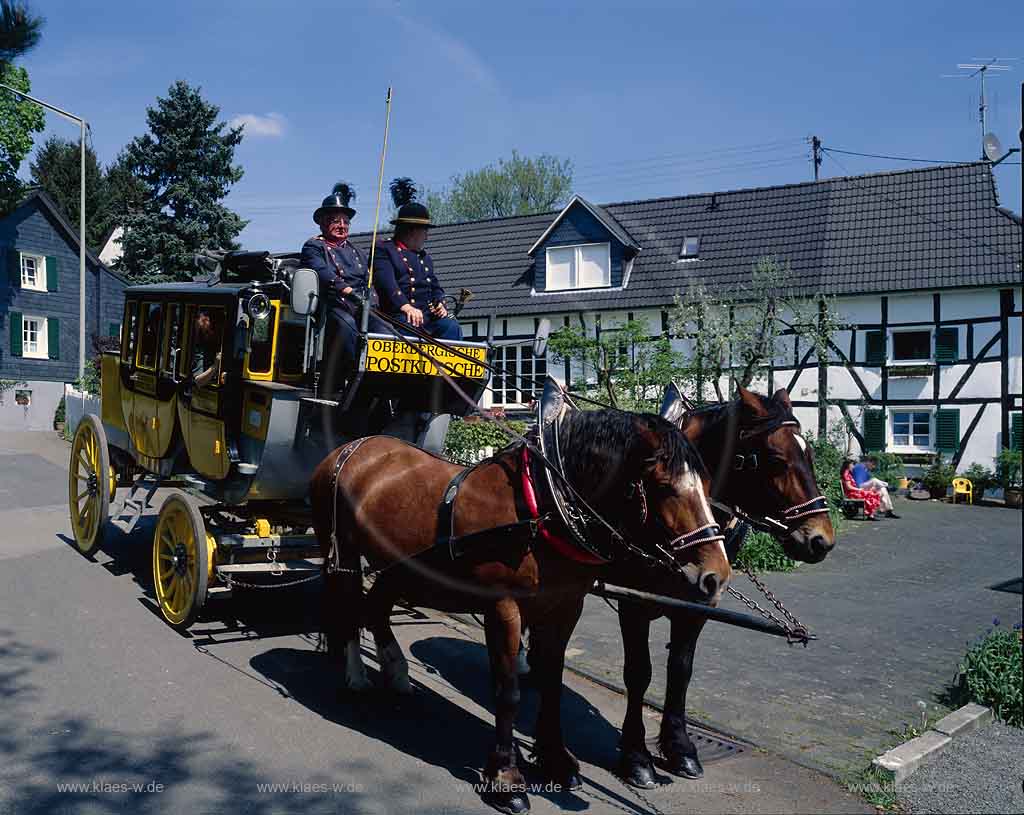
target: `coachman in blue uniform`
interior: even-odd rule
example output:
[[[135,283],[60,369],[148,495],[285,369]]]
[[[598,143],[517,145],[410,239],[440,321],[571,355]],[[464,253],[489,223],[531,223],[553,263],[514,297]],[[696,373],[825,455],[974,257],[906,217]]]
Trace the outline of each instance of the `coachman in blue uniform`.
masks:
[[[391,194],[398,211],[396,218],[391,221],[395,228],[393,238],[377,242],[374,264],[374,287],[379,297],[382,310],[410,325],[425,331],[438,339],[457,340],[462,338],[460,325],[449,314],[443,302],[445,294],[437,275],[432,258],[424,249],[431,223],[429,212],[425,206],[415,201],[417,190],[409,178],[398,178],[390,183]]]
[[[320,294],[326,305],[327,328],[324,355],[325,388],[330,391],[335,384],[340,385],[339,378],[355,366],[361,304],[360,296],[365,296],[368,280],[368,265],[363,255],[348,239],[350,223],[356,212],[350,205],[355,196],[354,188],[340,181],[313,214],[313,220],[321,227],[321,234],[309,239],[302,247],[301,264],[317,272],[320,282]],[[369,331],[387,333],[387,328],[379,319],[370,316]]]

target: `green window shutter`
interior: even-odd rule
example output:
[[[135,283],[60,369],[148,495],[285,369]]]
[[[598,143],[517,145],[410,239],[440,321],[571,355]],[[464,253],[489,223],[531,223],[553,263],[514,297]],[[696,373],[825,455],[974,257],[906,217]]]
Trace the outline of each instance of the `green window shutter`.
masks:
[[[959,330],[955,327],[941,327],[936,330],[935,339],[935,361],[939,363],[955,363],[958,359],[958,352]]]
[[[21,272],[20,253],[16,248],[10,247],[7,251],[7,260],[10,284],[12,288],[16,289],[21,287]]]
[[[115,322],[110,322],[108,326],[108,336],[115,338],[118,338],[120,334],[119,323]]]
[[[865,364],[870,365],[882,365],[885,357],[885,349],[884,336],[881,331],[867,331],[865,334]]]
[[[22,314],[18,312],[9,312],[10,332],[10,352],[12,357],[21,357],[23,351]]]
[[[58,291],[58,259],[52,255],[45,258],[46,268],[46,287],[48,292],[54,292]]]
[[[1022,438],[1022,416],[1024,416],[1021,412],[1011,413],[1011,450],[1022,451],[1022,443],[1024,443],[1024,438]]]
[[[935,415],[935,446],[938,451],[944,453],[956,453],[960,444],[960,411],[956,409],[938,409]]]
[[[55,360],[60,359],[60,330],[59,319],[51,317],[47,319],[48,347],[48,357]]]
[[[873,451],[880,452],[885,450],[886,444],[886,433],[885,410],[865,410],[863,417],[864,428],[863,432],[866,451]]]

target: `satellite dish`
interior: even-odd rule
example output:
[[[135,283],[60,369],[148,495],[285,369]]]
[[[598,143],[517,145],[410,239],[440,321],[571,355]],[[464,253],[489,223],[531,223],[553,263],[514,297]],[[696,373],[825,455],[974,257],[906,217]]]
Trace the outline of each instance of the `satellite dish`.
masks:
[[[1003,148],[999,139],[994,133],[989,132],[984,136],[983,143],[983,147],[985,155],[989,160],[994,162],[1003,156]]]

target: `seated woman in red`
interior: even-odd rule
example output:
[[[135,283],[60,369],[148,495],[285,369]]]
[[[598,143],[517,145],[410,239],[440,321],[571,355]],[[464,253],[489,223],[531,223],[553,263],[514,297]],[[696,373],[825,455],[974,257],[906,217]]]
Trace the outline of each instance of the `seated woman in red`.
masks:
[[[849,499],[863,500],[865,513],[868,521],[876,521],[875,514],[880,507],[881,499],[880,494],[875,492],[858,488],[852,474],[853,461],[845,459],[841,467],[840,477],[845,497]]]

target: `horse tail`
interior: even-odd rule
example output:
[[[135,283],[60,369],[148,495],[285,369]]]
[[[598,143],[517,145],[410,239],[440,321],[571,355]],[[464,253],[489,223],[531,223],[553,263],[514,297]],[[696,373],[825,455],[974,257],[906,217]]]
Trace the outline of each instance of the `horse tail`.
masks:
[[[323,558],[324,582],[321,603],[320,630],[317,641],[317,650],[325,650],[332,659],[343,659],[346,642],[359,639],[362,598],[361,554],[352,534],[355,519],[352,505],[339,473],[339,484],[333,483],[338,451],[334,451],[317,467],[312,480],[310,490],[314,530],[320,545]]]

